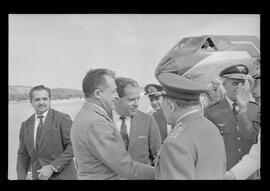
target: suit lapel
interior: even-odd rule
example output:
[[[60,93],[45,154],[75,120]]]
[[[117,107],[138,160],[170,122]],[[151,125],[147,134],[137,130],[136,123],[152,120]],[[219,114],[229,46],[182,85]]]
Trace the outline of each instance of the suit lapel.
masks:
[[[139,112],[135,112],[137,113],[132,117],[131,118],[131,124],[130,131],[129,140],[129,144],[128,148],[132,148],[131,147],[134,143],[137,137],[137,132],[139,127],[140,121],[140,117]]]
[[[224,98],[221,103],[222,108],[222,112],[221,110],[223,116],[227,118],[228,120],[234,124],[238,123],[237,122],[236,118],[230,107],[230,106],[226,98]]]
[[[29,136],[27,140],[29,141],[30,149],[31,151],[35,150],[34,134],[35,118],[35,114],[33,114],[30,118],[28,124],[28,136]]]
[[[49,110],[45,119],[44,124],[41,135],[40,145],[39,148],[40,148],[44,141],[46,136],[47,136],[53,125],[52,122],[53,124],[53,119],[54,113],[52,109],[49,109]]]

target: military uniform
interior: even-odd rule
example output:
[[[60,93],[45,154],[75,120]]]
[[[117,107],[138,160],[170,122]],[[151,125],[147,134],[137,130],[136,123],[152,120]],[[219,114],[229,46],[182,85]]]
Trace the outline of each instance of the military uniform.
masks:
[[[226,156],[224,143],[222,137],[214,124],[202,116],[200,106],[196,107],[192,110],[188,111],[179,117],[174,124],[172,130],[161,147],[155,160],[155,179],[180,179],[184,180],[203,179],[223,179],[225,174],[226,166]],[[201,92],[206,91],[206,88],[203,87],[194,82],[176,74],[166,73],[158,75],[158,79],[163,86],[166,93],[163,95],[180,99],[199,100],[199,96]]]
[[[166,138],[168,134],[167,131],[168,133],[168,128],[167,130],[168,125],[166,121],[166,119],[162,110],[162,109],[158,111],[154,111],[152,114],[152,115],[156,121],[158,125],[161,137],[162,143],[163,143]]]
[[[225,145],[227,156],[227,170],[228,170],[241,160],[242,157],[249,152],[251,146],[257,142],[257,137],[259,129],[259,123],[257,123],[257,118],[256,118],[259,108],[258,104],[254,102],[249,102],[247,116],[240,116],[236,117],[233,112],[226,98],[212,105],[205,109],[204,114],[206,118],[207,118],[215,124],[223,137]],[[245,125],[250,119],[254,126],[251,132],[245,131]]]
[[[240,114],[234,114],[233,110],[232,101],[227,96],[220,101],[206,108],[204,112],[205,117],[207,118],[215,124],[223,137],[225,145],[227,158],[227,170],[230,170],[233,166],[239,162],[244,155],[248,153],[252,145],[257,142],[257,138],[260,127],[260,119],[258,119],[257,115],[259,111],[259,107],[257,103],[253,102],[249,102],[247,106],[247,112]],[[248,70],[246,66],[242,65],[234,65],[227,68],[220,72],[220,76],[241,81],[246,79],[246,75],[248,74]]]
[[[159,110],[154,110],[150,113],[154,118],[158,125],[160,134],[161,136],[162,144],[163,142],[167,136],[168,133],[167,132],[169,131],[167,122],[161,107],[161,109]],[[146,94],[149,98],[150,99],[156,99],[163,94],[163,87],[159,85],[155,84],[149,84],[144,87],[145,92],[145,96]]]

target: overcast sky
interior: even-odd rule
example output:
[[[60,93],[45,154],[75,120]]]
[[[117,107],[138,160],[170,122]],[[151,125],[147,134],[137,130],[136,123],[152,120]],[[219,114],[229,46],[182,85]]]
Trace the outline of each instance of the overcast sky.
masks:
[[[251,15],[236,14],[238,15],[228,14],[217,15],[209,14],[172,14],[81,14],[11,14],[9,17],[9,85],[18,85],[33,86],[42,84],[51,88],[59,87],[77,89],[81,90],[82,79],[90,68],[108,68],[114,70],[117,76],[129,77],[135,79],[142,87],[148,83],[157,83],[154,74],[155,68],[164,55],[179,41],[186,36],[210,34],[220,34],[255,35],[260,38],[260,16],[255,14]]]

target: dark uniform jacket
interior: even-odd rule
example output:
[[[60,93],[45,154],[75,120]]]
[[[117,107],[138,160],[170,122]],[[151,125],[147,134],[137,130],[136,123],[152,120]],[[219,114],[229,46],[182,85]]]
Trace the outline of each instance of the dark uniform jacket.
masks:
[[[224,179],[226,167],[226,156],[224,143],[222,137],[214,124],[202,116],[201,111],[197,110],[197,111],[188,115],[183,117],[174,127],[164,142],[155,161],[156,163],[156,167],[155,171],[156,179],[180,179],[184,180],[205,179]]]
[[[258,117],[259,106],[255,103],[249,101],[247,113],[240,115],[236,117],[233,112],[226,98],[206,108],[204,112],[205,117],[207,118],[215,124],[223,137],[225,143],[227,159],[227,170],[230,170],[234,165],[240,161],[243,156],[248,153],[252,145],[257,142],[258,133],[260,128],[257,115]],[[253,125],[247,125],[251,123]]]
[[[158,125],[161,137],[162,142],[162,144],[167,136],[167,124],[166,119],[164,115],[162,108],[161,110],[153,112],[153,114],[152,114]]]
[[[76,179],[76,171],[74,165],[73,156],[74,158],[70,137],[70,130],[72,123],[72,121],[68,115],[52,109],[49,110],[46,117],[41,135],[40,145],[38,146],[39,150],[37,151],[34,146],[34,131],[35,115],[33,115],[28,119],[22,123],[19,135],[20,143],[19,148],[17,154],[17,173],[18,179],[25,179],[30,165],[32,166],[32,173],[33,179],[37,179],[37,172],[41,167],[45,165],[52,164],[56,168],[58,172],[54,172],[50,179]]]

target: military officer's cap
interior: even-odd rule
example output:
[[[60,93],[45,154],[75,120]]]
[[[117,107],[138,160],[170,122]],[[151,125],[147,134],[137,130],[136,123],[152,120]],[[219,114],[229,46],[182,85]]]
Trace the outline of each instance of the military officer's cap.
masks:
[[[228,67],[224,69],[220,72],[219,76],[222,77],[233,79],[238,79],[243,80],[247,79],[247,76],[246,76],[249,72],[249,71],[246,65],[240,64],[236,65],[233,65]]]
[[[260,79],[260,69],[259,69],[257,70],[256,70],[254,74],[251,76],[255,79]]]
[[[161,85],[153,84],[150,84],[146,85],[144,89],[145,91],[145,95],[149,96],[150,97],[158,96],[162,95],[163,91],[162,93],[163,87]]]
[[[180,75],[172,73],[161,73],[158,77],[158,81],[160,82],[163,87],[164,91],[163,95],[176,98],[190,101],[195,100],[199,100],[200,94],[201,93],[206,93],[207,91],[207,87],[199,83]]]

